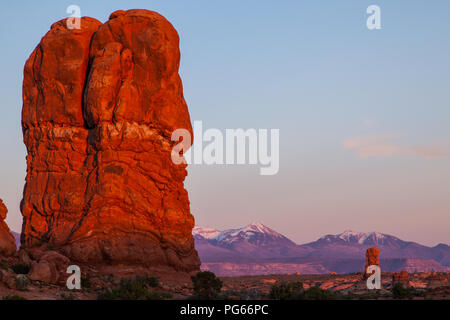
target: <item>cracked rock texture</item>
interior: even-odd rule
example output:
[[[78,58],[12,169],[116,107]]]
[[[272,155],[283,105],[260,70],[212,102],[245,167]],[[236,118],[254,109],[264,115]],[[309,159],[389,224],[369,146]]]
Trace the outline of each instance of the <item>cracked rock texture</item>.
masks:
[[[187,174],[186,165],[175,165],[171,160],[171,152],[175,142],[170,141],[174,129],[183,128],[193,132],[187,106],[183,96],[182,83],[178,73],[180,57],[178,33],[164,17],[155,12],[144,10],[115,11],[105,24],[85,16],[81,21],[81,29],[68,30],[65,19],[55,23],[27,60],[24,71],[22,124],[24,139],[28,152],[26,184],[21,208],[23,217],[22,244],[27,247],[50,245],[73,260],[90,263],[127,264],[139,264],[151,267],[167,267],[181,271],[197,271],[200,264],[192,235],[194,219],[190,212],[188,194],[184,187],[184,180]]]
[[[368,248],[366,251],[366,262],[363,274],[363,278],[366,279],[370,276],[367,272],[368,267],[372,265],[375,265],[380,266],[379,259],[380,250],[379,249],[374,247],[375,248]]]

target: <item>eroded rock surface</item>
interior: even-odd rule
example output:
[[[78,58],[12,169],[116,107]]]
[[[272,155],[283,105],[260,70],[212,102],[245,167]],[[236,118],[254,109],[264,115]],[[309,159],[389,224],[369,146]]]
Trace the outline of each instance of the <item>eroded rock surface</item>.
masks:
[[[31,266],[28,276],[31,280],[35,280],[43,282],[56,284],[63,279],[67,278],[66,270],[69,265],[70,261],[68,258],[54,251],[49,251],[42,254],[38,261],[32,261]]]
[[[9,228],[5,222],[8,211],[5,205],[0,198],[0,256],[9,256],[13,255],[16,251],[16,247],[14,237],[11,233]]]
[[[379,259],[380,250],[377,248],[368,248],[366,251],[366,262],[365,267],[363,273],[363,278],[366,279],[368,278],[370,274],[367,273],[367,270],[369,266],[374,265],[380,266]]]
[[[92,18],[82,18],[80,31],[67,29],[65,20],[55,23],[28,59],[24,71],[22,124],[25,143],[28,151],[27,162],[28,168],[22,208],[23,218],[22,245],[29,247],[50,245],[75,261],[98,263],[142,264],[148,266],[168,266],[176,270],[197,271],[200,264],[192,236],[194,220],[190,212],[188,194],[184,187],[184,180],[187,174],[185,165],[174,165],[171,160],[172,141],[171,134],[175,129],[182,128],[193,131],[178,72],[180,56],[178,34],[171,24],[159,14],[145,10],[115,11],[104,25]]]

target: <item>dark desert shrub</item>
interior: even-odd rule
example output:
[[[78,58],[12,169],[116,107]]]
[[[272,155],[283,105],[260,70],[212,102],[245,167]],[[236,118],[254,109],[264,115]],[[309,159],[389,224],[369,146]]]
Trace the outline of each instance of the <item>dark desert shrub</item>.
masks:
[[[91,288],[91,277],[92,276],[88,275],[85,277],[81,277],[81,288],[86,289],[87,287],[87,289]]]
[[[312,287],[304,291],[303,295],[303,299],[306,300],[335,300],[339,298],[338,294],[329,290],[325,290],[318,287]]]
[[[292,282],[290,283],[281,283],[273,285],[271,288],[269,295],[270,298],[276,300],[287,300],[292,299],[302,294],[303,290],[303,283],[299,282]]]
[[[148,286],[155,285],[154,280],[149,281],[148,278],[142,277],[137,277],[134,279],[121,279],[119,286],[117,288],[107,289],[98,296],[98,300],[162,300],[167,299],[173,296],[169,293],[156,291],[154,290],[148,290]]]
[[[140,276],[136,276],[135,280],[143,283],[147,285],[148,286],[155,288],[160,286],[160,283],[158,278],[156,277]]]
[[[7,295],[9,296],[5,296],[4,295],[3,300],[27,300],[27,299],[21,296],[15,295]]]
[[[220,293],[223,283],[219,278],[217,278],[215,274],[209,271],[202,271],[204,272],[199,272],[194,276],[190,277],[193,283],[195,298],[202,299],[214,299],[218,297]]]
[[[408,299],[412,297],[413,296],[412,292],[409,288],[405,288],[402,283],[395,283],[392,289],[392,294],[394,299]]]
[[[0,269],[7,270],[9,270],[9,268],[6,260],[2,260],[1,262],[0,260]]]
[[[64,293],[64,292],[60,294],[61,299],[64,300],[77,300],[77,297],[72,293]]]
[[[28,274],[30,269],[30,266],[26,264],[16,264],[12,266],[12,270],[17,274]]]

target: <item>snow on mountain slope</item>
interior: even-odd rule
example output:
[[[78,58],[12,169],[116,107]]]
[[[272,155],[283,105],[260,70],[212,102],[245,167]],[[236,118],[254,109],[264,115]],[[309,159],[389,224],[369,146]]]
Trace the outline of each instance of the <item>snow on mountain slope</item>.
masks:
[[[236,242],[242,241],[246,241],[255,245],[259,245],[263,246],[272,243],[281,242],[287,245],[294,245],[296,244],[284,236],[269,228],[258,222],[254,222],[241,228],[227,230],[220,232],[216,237],[212,238],[219,243],[223,245],[231,245]]]
[[[322,237],[314,243],[321,244],[331,243],[334,244],[348,244],[371,245],[375,246],[384,245],[398,247],[406,243],[398,238],[393,236],[384,234],[377,232],[364,233],[347,230],[340,234],[334,235],[327,235]]]
[[[219,230],[212,228],[196,226],[194,228],[192,233],[194,237],[201,237],[207,239],[212,239],[216,237],[220,232]]]
[[[291,241],[282,235],[258,222],[254,222],[244,227],[220,231],[216,229],[206,227],[202,227],[198,226],[194,228],[193,233],[194,236],[199,236],[210,240],[214,240],[217,242],[230,243],[243,238],[250,240],[255,236],[263,234],[270,239],[275,240],[280,239],[284,240],[286,239]]]
[[[300,255],[305,254],[305,250],[286,237],[258,222],[254,222],[241,228],[230,229],[218,232],[217,230],[209,228],[199,227],[195,228],[193,232],[194,238],[199,248],[199,252],[204,261],[212,259],[212,246],[206,246],[205,241],[217,248],[226,249],[236,254],[236,258],[242,259],[242,257],[249,259],[268,258],[276,258]],[[208,248],[208,251],[202,251],[203,248]],[[217,254],[214,254],[214,259],[217,259]]]

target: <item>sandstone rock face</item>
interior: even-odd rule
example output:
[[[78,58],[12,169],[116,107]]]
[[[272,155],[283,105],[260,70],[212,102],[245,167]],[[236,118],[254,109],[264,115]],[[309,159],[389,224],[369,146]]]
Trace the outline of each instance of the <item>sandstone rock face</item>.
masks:
[[[30,266],[32,263],[32,261],[29,255],[26,251],[21,249],[18,253],[19,263],[21,264]]]
[[[56,269],[53,265],[46,261],[44,261],[37,263],[38,262],[33,262],[30,271],[28,275],[29,279],[37,281],[40,281],[48,283],[56,283],[58,279],[58,273]]]
[[[17,288],[16,281],[16,276],[13,272],[8,270],[0,269],[0,282],[4,283],[6,286],[7,287],[11,289],[15,289]]]
[[[2,200],[0,198],[0,256],[9,256],[13,255],[16,251],[16,247],[14,237],[11,233],[7,224],[3,221],[7,218],[6,217],[8,211]]]
[[[32,262],[30,270],[28,277],[32,280],[36,280],[48,283],[56,284],[61,280],[66,278],[66,272],[68,265],[69,267],[70,260],[66,257],[54,251],[50,251],[45,253],[41,256],[37,262],[36,261]]]
[[[363,273],[363,278],[366,279],[368,278],[367,269],[369,266],[374,265],[380,266],[379,259],[380,250],[377,248],[370,248],[366,250],[366,262],[365,267]]]
[[[28,150],[27,163],[28,168],[22,208],[23,217],[22,244],[28,247],[50,244],[73,260],[92,263],[114,263],[169,267],[176,270],[197,271],[200,264],[192,236],[194,220],[190,212],[188,195],[183,185],[187,173],[185,165],[174,165],[171,160],[171,152],[175,142],[171,141],[172,132],[180,127],[192,132],[191,123],[178,72],[180,56],[178,34],[167,20],[155,12],[144,10],[115,11],[104,25],[92,18],[82,18],[80,31],[67,29],[65,20],[55,23],[28,59],[24,72],[22,121],[24,140]]]

